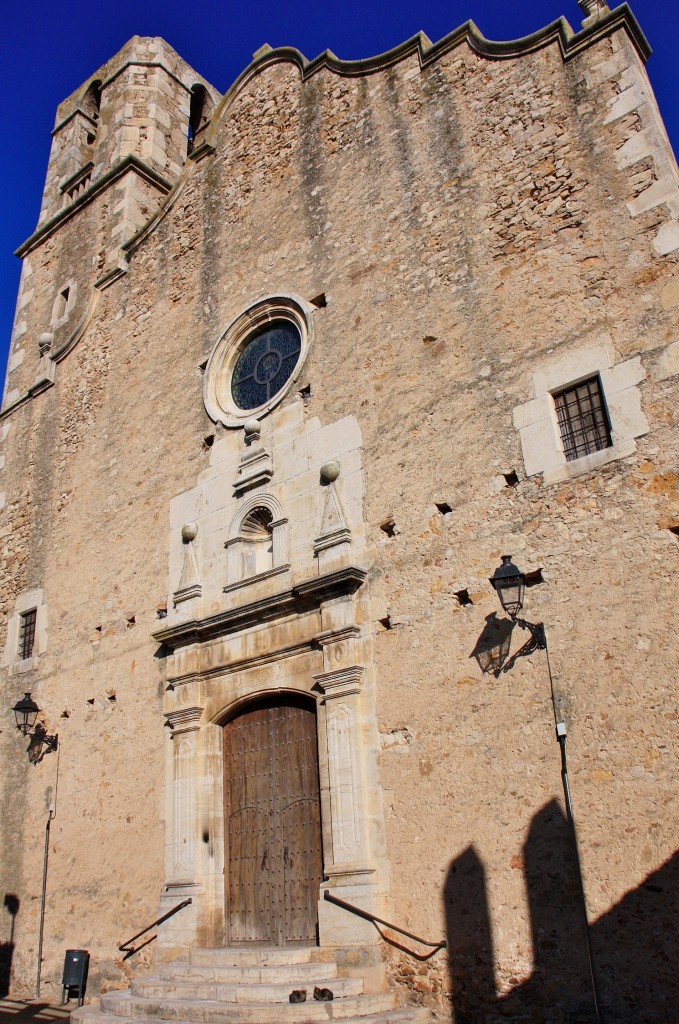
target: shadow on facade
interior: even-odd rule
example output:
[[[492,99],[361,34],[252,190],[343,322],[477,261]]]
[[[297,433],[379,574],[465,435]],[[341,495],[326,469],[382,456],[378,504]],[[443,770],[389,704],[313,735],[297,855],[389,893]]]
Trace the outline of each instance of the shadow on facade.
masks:
[[[484,866],[471,846],[449,866],[444,896],[455,1024],[493,1024],[510,1020],[542,1024],[595,1024],[595,1016],[578,891],[578,879],[566,820],[557,801],[551,801],[534,817],[517,868],[523,868],[529,905],[534,971],[530,978],[517,984],[508,994],[499,996],[495,988],[494,959]],[[667,1024],[675,1018],[679,997],[677,975],[676,904],[679,879],[679,853],[674,856],[590,927],[597,974],[601,1017],[605,1024]],[[511,927],[511,920],[499,921],[499,927]]]
[[[7,942],[0,943],[0,999],[8,994],[10,986],[10,980],[14,947],[14,941],[15,920],[20,904],[19,898],[15,894],[5,893],[3,906],[11,918],[9,938]]]
[[[23,1000],[0,999],[0,1024],[9,1024],[10,1021],[27,1023],[35,1020],[41,1024],[57,1024],[57,1022],[68,1022],[70,1015],[70,1008],[56,1007],[48,1003]]]

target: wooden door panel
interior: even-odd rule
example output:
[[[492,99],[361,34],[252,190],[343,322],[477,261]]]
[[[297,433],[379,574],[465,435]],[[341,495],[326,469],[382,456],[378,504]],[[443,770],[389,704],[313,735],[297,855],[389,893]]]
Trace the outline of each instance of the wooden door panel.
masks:
[[[317,904],[321,879],[320,821],[318,803],[312,800],[298,800],[284,809],[281,818],[283,851],[285,905],[285,933],[289,941],[312,941],[316,938]]]
[[[316,938],[317,904],[322,876],[322,859],[315,708],[304,700],[279,698],[239,715],[224,727],[224,753],[225,833],[227,852],[225,887],[229,942],[268,942],[283,945],[287,942],[314,942]]]
[[[247,808],[230,816],[227,828],[229,850],[228,901],[232,911],[230,919],[230,937],[232,941],[273,941],[268,913],[269,895],[266,877],[270,855],[270,835],[269,814],[253,808]]]

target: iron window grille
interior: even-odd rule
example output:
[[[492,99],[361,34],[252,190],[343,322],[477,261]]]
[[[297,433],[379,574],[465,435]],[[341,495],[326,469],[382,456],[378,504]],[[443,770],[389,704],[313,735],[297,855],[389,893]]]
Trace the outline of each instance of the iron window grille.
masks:
[[[20,615],[20,620],[19,643],[19,656],[22,661],[32,657],[35,641],[37,610],[32,609]]]
[[[612,446],[610,424],[599,377],[597,375],[553,395],[566,461],[572,461],[581,457]]]

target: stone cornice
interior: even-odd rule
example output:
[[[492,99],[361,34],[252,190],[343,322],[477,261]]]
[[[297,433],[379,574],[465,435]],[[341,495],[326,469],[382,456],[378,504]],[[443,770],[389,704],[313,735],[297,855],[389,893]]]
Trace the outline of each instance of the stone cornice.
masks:
[[[310,61],[298,50],[292,47],[264,49],[238,77],[219,102],[205,131],[203,141],[193,159],[189,159],[179,180],[159,208],[122,248],[129,255],[148,237],[168,214],[182,192],[188,176],[195,167],[198,160],[216,151],[216,140],[222,121],[240,93],[254,77],[275,64],[293,63],[297,65],[303,82],[325,68],[341,76],[360,76],[387,69],[416,53],[421,68],[425,68],[465,42],[476,53],[491,60],[520,58],[552,44],[558,45],[564,62],[621,29],[626,32],[643,62],[650,56],[651,48],[628,3],[624,3],[592,25],[575,33],[565,18],[560,18],[532,34],[515,40],[498,42],[486,39],[472,21],[467,22],[434,44],[421,32],[383,54],[360,60],[344,61],[328,50]]]
[[[153,634],[154,639],[172,650],[189,645],[228,635],[262,623],[294,613],[300,613],[318,606],[330,598],[353,593],[361,586],[367,574],[366,570],[357,566],[349,565],[338,570],[311,578],[290,588],[224,611],[206,618],[186,620],[166,627]]]
[[[87,113],[79,106],[77,106],[51,130],[51,135],[54,136],[79,114],[82,117],[92,125],[95,130],[98,126],[98,120]]]
[[[237,96],[253,77],[272,65],[280,63],[293,63],[298,66],[303,81],[325,68],[339,75],[352,77],[369,74],[390,68],[413,55],[417,55],[422,69],[465,43],[478,54],[489,59],[513,59],[520,58],[555,43],[559,46],[563,59],[567,60],[619,29],[625,30],[643,61],[647,60],[651,52],[650,46],[628,3],[623,3],[591,26],[574,33],[567,20],[562,17],[531,34],[514,40],[502,41],[489,40],[482,34],[473,21],[469,20],[434,44],[421,32],[388,51],[372,57],[358,60],[342,60],[328,49],[310,61],[294,47],[281,47],[262,52],[241,74],[224,95],[213,115],[206,142],[212,142],[220,121]]]
[[[359,693],[362,687],[362,680],[365,669],[359,665],[354,665],[313,675],[326,699],[331,699]]]
[[[204,708],[201,706],[194,705],[192,706],[179,708],[165,713],[164,716],[171,728],[174,735],[191,731],[197,731]]]
[[[491,59],[519,58],[556,42],[565,61],[619,29],[624,29],[644,62],[650,56],[651,48],[636,18],[626,2],[587,27],[575,33],[566,19],[562,17],[531,34],[514,40],[498,41],[487,39],[472,20],[468,21],[434,44],[422,31],[385,53],[358,60],[342,60],[328,49],[310,61],[294,47],[280,47],[262,52],[241,74],[223,97],[212,119],[213,131],[223,113],[243,87],[252,77],[273,64],[288,62],[298,64],[303,81],[323,69],[328,69],[339,75],[352,76],[368,74],[389,68],[416,53],[421,67],[427,66],[464,43],[481,56]]]
[[[36,229],[34,233],[14,252],[16,256],[23,257],[32,251],[39,244],[96,197],[105,189],[129,171],[134,172],[165,195],[171,190],[172,186],[170,182],[134,154],[128,154],[94,182],[69,205]]]

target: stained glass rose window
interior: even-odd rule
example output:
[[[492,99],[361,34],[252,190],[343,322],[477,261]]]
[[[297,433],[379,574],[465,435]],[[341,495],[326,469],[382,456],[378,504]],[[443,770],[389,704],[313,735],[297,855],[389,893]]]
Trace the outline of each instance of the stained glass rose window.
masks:
[[[258,408],[272,399],[284,386],[294,372],[301,350],[301,339],[299,330],[291,321],[280,319],[268,323],[248,338],[235,363],[231,380],[231,392],[234,403],[239,409],[246,410]]]

